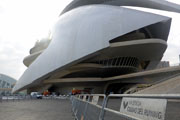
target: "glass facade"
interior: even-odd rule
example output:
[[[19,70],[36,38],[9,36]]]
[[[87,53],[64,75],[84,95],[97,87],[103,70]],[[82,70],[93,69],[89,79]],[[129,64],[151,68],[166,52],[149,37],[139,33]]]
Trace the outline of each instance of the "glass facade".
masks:
[[[4,95],[11,94],[12,89],[16,82],[16,80],[15,79],[10,77],[6,75],[0,74],[0,95]]]

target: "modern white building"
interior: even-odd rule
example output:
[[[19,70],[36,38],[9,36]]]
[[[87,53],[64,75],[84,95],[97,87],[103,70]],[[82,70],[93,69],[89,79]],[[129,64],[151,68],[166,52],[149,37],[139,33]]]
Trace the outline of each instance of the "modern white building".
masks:
[[[72,91],[72,89],[91,90],[92,93],[101,93],[106,92],[109,84],[107,80],[113,80],[113,77],[150,69],[155,68],[161,59],[167,47],[167,40],[171,23],[171,18],[159,15],[127,8],[120,6],[135,6],[151,8],[176,12],[180,12],[180,8],[178,5],[161,0],[105,0],[73,0],[62,12],[52,32],[52,39],[45,39],[38,42],[35,45],[30,51],[30,55],[25,58],[23,62],[28,67],[15,86],[12,91],[16,92],[25,89],[29,91],[43,91],[49,89],[50,91],[54,91],[62,93],[68,93]],[[116,86],[118,91],[123,85]]]

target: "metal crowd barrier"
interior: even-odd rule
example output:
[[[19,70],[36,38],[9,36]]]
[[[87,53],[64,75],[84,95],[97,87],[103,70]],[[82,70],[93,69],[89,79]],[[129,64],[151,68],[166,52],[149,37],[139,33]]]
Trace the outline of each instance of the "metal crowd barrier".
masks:
[[[102,94],[98,94],[90,95],[85,94],[81,95],[71,96],[72,110],[77,120],[179,120],[180,118],[180,94],[111,94],[107,96],[106,96]]]
[[[84,95],[72,96],[70,99],[72,103],[72,109],[75,115],[76,119],[81,120],[79,119],[83,120],[88,119],[92,120],[96,120],[101,119],[102,107],[104,106],[104,102],[106,98],[106,96],[102,94],[93,94],[95,95],[91,94],[93,95]]]
[[[0,96],[0,102],[4,102],[17,101],[27,100],[34,99],[29,95],[7,95],[3,96]]]
[[[30,95],[21,95],[15,94],[13,95],[7,95],[1,96],[0,94],[0,102],[7,102],[16,101],[31,100],[35,100],[39,99]],[[41,98],[45,100],[49,100],[56,99],[54,100],[63,99],[69,99],[69,95],[63,96],[65,95],[61,96],[47,96],[49,97],[44,96]]]

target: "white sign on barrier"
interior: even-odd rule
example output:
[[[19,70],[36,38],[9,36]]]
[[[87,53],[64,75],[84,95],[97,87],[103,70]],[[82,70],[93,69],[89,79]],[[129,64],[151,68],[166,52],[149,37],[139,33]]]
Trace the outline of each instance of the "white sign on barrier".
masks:
[[[83,96],[83,101],[86,101],[86,95]]]
[[[122,100],[120,111],[121,113],[126,114],[130,116],[131,116],[145,120],[164,120],[165,118],[165,113],[166,109],[167,101],[166,99],[156,99],[140,98],[130,98],[124,97]]]
[[[97,105],[99,98],[99,96],[93,96],[92,100],[92,104],[93,104]]]

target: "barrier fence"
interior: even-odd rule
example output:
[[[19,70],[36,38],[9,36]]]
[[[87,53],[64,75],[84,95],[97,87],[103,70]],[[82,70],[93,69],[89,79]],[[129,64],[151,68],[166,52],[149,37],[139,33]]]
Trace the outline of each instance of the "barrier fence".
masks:
[[[71,96],[70,98],[72,105],[72,110],[77,120],[179,120],[180,118],[180,95],[178,94],[125,94],[111,94],[107,96],[106,96],[102,94],[95,94],[90,95],[84,94],[85,95],[81,95]]]
[[[16,95],[9,95],[1,96],[0,94],[0,103],[3,102],[9,102],[16,101],[31,100],[37,100],[38,99],[36,96],[26,95],[20,95],[16,94],[18,95],[14,94]],[[40,99],[45,99],[43,100],[47,99],[46,100],[58,99],[56,100],[61,99],[69,99],[69,95],[63,95],[55,96],[49,95],[51,96],[42,96],[42,98],[38,98]]]
[[[7,95],[5,96],[0,96],[0,102],[6,102],[15,101],[26,100],[35,99],[33,98],[29,95]]]

